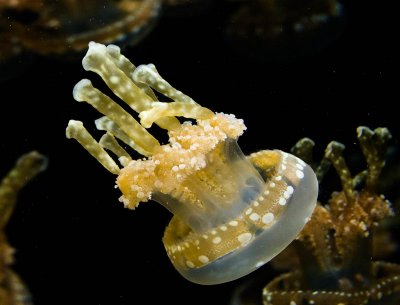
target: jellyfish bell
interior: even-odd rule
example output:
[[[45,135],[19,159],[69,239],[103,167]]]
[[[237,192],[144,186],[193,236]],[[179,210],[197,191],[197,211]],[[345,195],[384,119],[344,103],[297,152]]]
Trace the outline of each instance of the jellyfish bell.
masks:
[[[251,155],[247,158],[242,154],[235,141],[228,146],[235,146],[235,156],[226,158],[226,170],[231,172],[230,179],[223,179],[224,174],[219,181],[222,192],[229,191],[229,201],[220,203],[219,198],[213,198],[212,190],[206,187],[199,191],[213,202],[208,205],[222,206],[226,209],[214,209],[209,211],[203,216],[208,223],[207,229],[199,230],[189,226],[180,216],[175,214],[165,232],[163,241],[169,256],[175,267],[184,277],[193,282],[206,285],[217,284],[237,279],[259,268],[283,250],[298,234],[310,217],[316,203],[318,188],[315,175],[311,168],[299,159],[294,156],[278,150],[268,151],[262,151]],[[220,171],[221,167],[215,168],[213,162],[207,162],[206,171]],[[236,185],[232,194],[232,184]],[[218,197],[226,198],[225,193]]]
[[[89,41],[94,40],[102,42],[113,42],[126,43],[132,45],[141,40],[152,28],[159,13],[160,7],[160,0],[125,0],[111,1],[83,0],[79,1],[73,0],[63,0],[61,1],[14,1],[16,4],[7,8],[8,23],[12,24],[14,31],[14,36],[19,42],[20,46],[35,53],[45,55],[59,55],[79,52],[85,49]]]
[[[42,0],[1,0],[0,5],[0,81],[14,78],[24,72],[41,56],[49,57],[54,60],[73,61],[80,57],[90,41],[94,40],[105,43],[112,42],[117,42],[121,45],[134,45],[138,43],[152,30],[159,16],[161,0],[121,0],[111,1],[83,0],[79,1],[73,0],[48,1]]]
[[[264,150],[245,157],[237,143],[238,138],[246,128],[243,121],[230,114],[216,113],[201,106],[188,96],[177,90],[164,80],[152,64],[136,67],[120,53],[119,48],[113,45],[107,47],[96,43],[90,43],[88,52],[83,61],[84,68],[99,74],[114,93],[134,110],[139,113],[140,123],[130,114],[110,98],[94,87],[89,80],[82,80],[74,88],[73,93],[75,100],[87,102],[105,116],[96,121],[96,128],[107,131],[99,143],[91,136],[80,121],[70,120],[67,129],[67,137],[75,139],[107,169],[117,175],[117,185],[122,193],[120,200],[126,208],[135,209],[140,203],[155,200],[171,211],[174,215],[164,234],[163,242],[170,260],[178,271],[189,281],[206,285],[223,283],[243,276],[262,266],[286,247],[297,235],[308,220],[316,204],[318,189],[316,176],[308,165],[293,155],[277,150]],[[166,130],[169,137],[168,143],[162,145],[147,130],[154,123]],[[132,160],[130,154],[121,147],[116,139],[122,141],[146,158]],[[168,103],[158,101],[153,89],[172,100]],[[117,156],[122,168],[110,157],[105,148]],[[177,116],[192,120],[181,123]]]

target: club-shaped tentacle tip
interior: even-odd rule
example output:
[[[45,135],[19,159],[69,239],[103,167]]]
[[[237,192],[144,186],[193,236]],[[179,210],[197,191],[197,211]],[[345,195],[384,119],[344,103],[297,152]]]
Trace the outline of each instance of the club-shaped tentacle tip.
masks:
[[[206,285],[222,283],[242,277],[263,265],[284,249],[298,234],[310,217],[317,201],[318,185],[314,172],[307,164],[293,155],[277,150],[267,150],[258,152],[245,157],[236,141],[246,128],[242,119],[223,113],[215,113],[201,106],[189,97],[166,82],[152,65],[136,67],[118,52],[111,52],[117,46],[107,47],[92,42],[84,61],[85,69],[98,73],[116,95],[128,104],[145,122],[139,122],[128,112],[86,81],[74,88],[75,99],[89,103],[105,116],[96,121],[96,128],[107,131],[107,141],[96,142],[81,124],[74,121],[69,125],[67,135],[77,140],[100,162],[111,172],[117,174],[117,185],[122,193],[120,200],[126,208],[135,209],[140,202],[156,200],[175,215],[164,233],[163,242],[168,255],[175,268],[189,281]],[[168,132],[169,142],[161,145],[146,129],[153,122]],[[120,144],[121,141],[141,154],[146,158],[133,160]],[[152,89],[171,99],[171,103],[160,103]],[[121,170],[104,149],[111,151],[121,161]],[[177,116],[192,119],[181,124]]]

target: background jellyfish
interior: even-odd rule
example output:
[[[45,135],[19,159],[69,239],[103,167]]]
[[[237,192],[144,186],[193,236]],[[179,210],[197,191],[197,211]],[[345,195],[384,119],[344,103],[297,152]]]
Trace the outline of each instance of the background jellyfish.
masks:
[[[138,43],[153,27],[160,11],[160,0],[121,0],[105,1],[87,0],[79,1],[73,0],[51,1],[44,0],[26,1],[9,1],[0,2],[0,64],[2,77],[6,78],[16,74],[15,67],[23,68],[19,63],[27,61],[29,53],[51,56],[59,55],[67,55],[72,56],[86,47],[88,42],[92,40],[107,42],[117,41],[131,45]]]
[[[1,180],[0,187],[0,304],[5,305],[31,305],[31,297],[29,292],[25,285],[18,275],[10,268],[13,262],[14,249],[8,243],[5,231],[6,227],[15,207],[19,191],[32,179],[39,173],[45,169],[47,165],[47,159],[42,155],[34,151],[21,156],[18,160],[16,164],[5,177]]]
[[[373,131],[365,127],[359,127],[357,131],[361,148],[367,164],[367,169],[363,170],[357,175],[352,176],[343,156],[344,146],[337,142],[332,142],[327,146],[324,159],[314,168],[321,183],[331,165],[337,171],[343,188],[341,192],[333,192],[327,204],[318,203],[311,219],[296,239],[272,264],[277,268],[290,269],[289,273],[282,274],[272,280],[263,290],[262,302],[249,293],[247,302],[245,292],[238,292],[235,301],[245,305],[251,302],[268,305],[295,304],[397,304],[400,298],[400,265],[373,259],[370,257],[382,254],[384,250],[375,248],[380,244],[372,242],[383,220],[394,217],[391,205],[385,197],[376,192],[382,169],[385,163],[386,150],[391,136],[387,128],[378,128]],[[293,152],[312,163],[312,150],[314,143],[309,139],[302,139],[293,148]],[[395,249],[386,247],[386,254]]]
[[[13,37],[22,47],[39,54],[57,54],[80,51],[87,45],[88,41],[95,39],[102,42],[117,41],[126,41],[131,44],[137,42],[151,27],[159,11],[160,3],[156,0],[141,0],[101,1],[83,0],[85,1],[64,0],[66,1],[34,1],[30,4],[25,2],[6,2],[1,11],[3,20],[11,29],[3,29],[3,31],[10,32]]]
[[[123,0],[103,1],[87,0],[79,1],[73,0],[51,1],[43,0],[27,1],[5,0],[0,3],[0,77],[5,79],[16,75],[30,64],[35,55],[47,56],[64,60],[73,58],[86,47],[89,41],[97,41],[103,43],[118,42],[119,45],[137,45],[153,28],[160,15],[161,7],[169,22],[173,22],[173,18],[177,18],[199,14],[209,7],[214,2],[210,0],[187,1],[165,0]]]
[[[302,56],[316,52],[338,37],[342,31],[344,14],[342,4],[336,0],[317,1],[313,0],[299,3],[291,0],[282,1],[268,0],[248,0],[243,2],[230,18],[227,27],[227,39],[238,51],[255,59],[273,62],[280,61],[289,61]]]

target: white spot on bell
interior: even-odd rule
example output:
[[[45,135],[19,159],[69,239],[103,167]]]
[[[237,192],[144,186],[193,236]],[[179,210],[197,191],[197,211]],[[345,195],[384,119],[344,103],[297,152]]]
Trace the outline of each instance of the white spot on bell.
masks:
[[[278,203],[283,206],[284,205],[286,205],[286,199],[284,197],[280,197]]]
[[[270,213],[266,213],[262,218],[262,222],[265,224],[268,224],[272,222],[274,218],[274,215],[273,214],[269,212]]]
[[[256,221],[260,218],[259,214],[255,213],[252,213],[249,217],[251,220],[255,222]]]
[[[304,175],[303,171],[299,170],[296,170],[296,176],[300,179],[301,179],[305,176]]]
[[[202,255],[201,254],[198,258],[200,262],[204,264],[209,262],[209,258],[206,256]]]
[[[266,263],[262,261],[260,261],[256,263],[255,267],[258,268],[264,265]]]
[[[287,190],[283,193],[283,197],[286,199],[289,199],[291,195],[291,193]]]
[[[186,260],[186,265],[190,268],[194,268],[195,266],[192,262],[188,260],[187,262]]]
[[[238,240],[242,245],[243,246],[247,245],[250,241],[252,237],[252,234],[250,233],[243,233],[238,236]]]
[[[216,237],[211,241],[215,244],[219,244],[220,243],[222,239],[221,238],[217,236],[218,237]]]

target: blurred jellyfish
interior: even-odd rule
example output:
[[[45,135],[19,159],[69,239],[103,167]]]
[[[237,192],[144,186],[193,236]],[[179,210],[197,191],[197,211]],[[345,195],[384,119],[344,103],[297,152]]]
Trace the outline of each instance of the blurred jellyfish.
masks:
[[[241,52],[252,53],[254,56],[263,61],[290,61],[298,57],[316,52],[334,40],[342,32],[344,16],[342,6],[337,0],[325,0],[319,1],[313,0],[309,0],[301,2],[290,0],[277,1],[273,0],[247,0],[231,17],[226,32],[227,39]]]
[[[0,305],[32,305],[30,293],[21,279],[10,267],[14,261],[14,250],[8,242],[5,229],[13,213],[17,200],[19,191],[31,180],[39,173],[46,169],[47,163],[47,158],[35,151],[33,151],[20,157],[15,165],[4,178],[0,179]]]
[[[9,79],[21,73],[32,60],[36,54],[47,56],[61,56],[65,59],[80,53],[87,45],[89,41],[94,40],[102,42],[118,42],[122,44],[133,45],[142,40],[153,27],[159,14],[161,0],[114,0],[110,1],[102,0],[62,0],[58,1],[42,0],[0,0],[0,79]]]
[[[22,47],[39,54],[59,54],[80,51],[87,46],[88,41],[95,39],[102,42],[123,41],[133,44],[139,41],[150,29],[159,12],[160,0],[116,0],[112,1],[98,0],[71,0],[53,1],[41,0],[31,1],[9,0],[0,5],[3,26],[2,31],[12,35],[12,40],[16,41]]]

